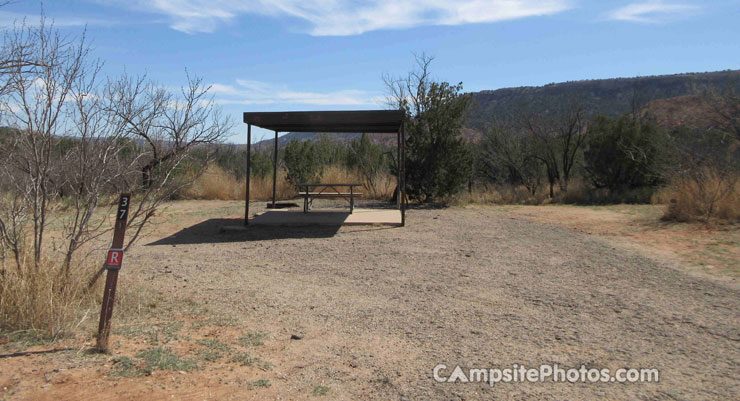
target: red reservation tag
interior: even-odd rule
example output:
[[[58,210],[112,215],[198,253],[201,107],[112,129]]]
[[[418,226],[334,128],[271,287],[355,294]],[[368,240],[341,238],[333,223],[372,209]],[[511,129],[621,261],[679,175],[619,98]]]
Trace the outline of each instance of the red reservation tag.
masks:
[[[124,253],[122,249],[110,249],[106,261],[106,267],[110,269],[112,268],[116,269],[120,269],[122,264],[123,254]]]

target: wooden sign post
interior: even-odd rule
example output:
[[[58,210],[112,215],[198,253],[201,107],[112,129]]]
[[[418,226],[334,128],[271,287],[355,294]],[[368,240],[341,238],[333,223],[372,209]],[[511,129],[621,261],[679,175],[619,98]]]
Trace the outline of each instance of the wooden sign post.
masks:
[[[105,265],[107,272],[106,282],[103,297],[96,348],[101,352],[108,352],[108,343],[110,331],[110,320],[112,316],[118,273],[122,265],[124,239],[131,195],[123,193],[120,197],[116,218],[115,228],[112,246],[108,252]]]

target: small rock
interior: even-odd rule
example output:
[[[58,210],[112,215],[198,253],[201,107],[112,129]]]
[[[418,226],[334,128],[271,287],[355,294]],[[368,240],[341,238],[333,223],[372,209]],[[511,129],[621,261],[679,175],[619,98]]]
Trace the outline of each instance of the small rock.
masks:
[[[292,339],[290,340],[301,340],[304,336],[301,334],[292,334],[290,338]]]

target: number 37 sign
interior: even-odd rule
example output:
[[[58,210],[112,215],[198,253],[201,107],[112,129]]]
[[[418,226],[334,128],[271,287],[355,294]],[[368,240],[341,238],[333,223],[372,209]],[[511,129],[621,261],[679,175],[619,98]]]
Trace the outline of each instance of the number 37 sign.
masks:
[[[128,214],[130,201],[130,194],[125,194],[120,197],[119,205],[117,210],[113,244],[108,253],[105,266],[107,270],[118,270],[121,268],[123,256],[123,242]]]
[[[97,348],[101,351],[107,352],[110,332],[110,322],[112,315],[118,274],[121,267],[124,251],[124,239],[131,196],[130,194],[121,194],[116,215],[113,240],[112,245],[107,255],[105,265],[107,272],[106,282],[103,295],[97,341]]]

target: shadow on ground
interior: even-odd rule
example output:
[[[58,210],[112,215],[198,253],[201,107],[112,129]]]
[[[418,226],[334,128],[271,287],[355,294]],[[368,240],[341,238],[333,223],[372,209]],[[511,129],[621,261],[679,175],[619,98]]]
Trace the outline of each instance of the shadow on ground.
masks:
[[[331,238],[340,230],[341,224],[334,225],[314,226],[247,226],[244,231],[230,232],[221,232],[223,227],[243,226],[243,219],[216,218],[207,220],[186,228],[172,235],[147,244],[147,246],[162,245],[179,245],[234,242],[257,241],[280,239],[323,238]]]

